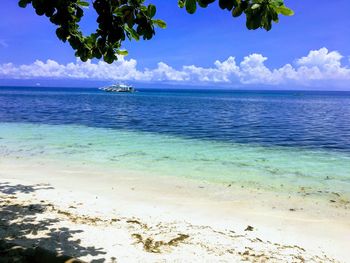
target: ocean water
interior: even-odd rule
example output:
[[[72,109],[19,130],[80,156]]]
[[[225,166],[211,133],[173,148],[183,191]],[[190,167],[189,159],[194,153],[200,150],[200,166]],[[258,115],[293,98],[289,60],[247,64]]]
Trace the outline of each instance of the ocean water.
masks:
[[[145,90],[132,94],[110,94],[96,89],[60,88],[0,87],[0,158],[10,158],[47,161],[57,160],[134,171],[155,174],[161,176],[176,176],[217,183],[227,183],[255,187],[277,191],[297,191],[302,187],[308,187],[316,191],[336,191],[350,196],[350,92],[304,92],[175,90]]]

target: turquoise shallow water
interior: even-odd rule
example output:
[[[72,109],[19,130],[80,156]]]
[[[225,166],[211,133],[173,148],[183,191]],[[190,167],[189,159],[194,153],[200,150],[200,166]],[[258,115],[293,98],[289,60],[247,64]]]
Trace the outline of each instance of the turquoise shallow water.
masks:
[[[296,192],[302,187],[309,187],[314,190],[321,191],[336,191],[350,196],[350,154],[345,152],[329,151],[318,149],[299,149],[294,147],[266,146],[185,138],[172,135],[167,135],[149,132],[121,130],[106,128],[97,128],[78,125],[56,125],[17,123],[0,123],[0,159],[6,159],[51,161],[60,160],[66,163],[85,164],[101,167],[143,172],[163,176],[175,176],[220,183],[232,183],[249,187],[260,188],[275,191]]]

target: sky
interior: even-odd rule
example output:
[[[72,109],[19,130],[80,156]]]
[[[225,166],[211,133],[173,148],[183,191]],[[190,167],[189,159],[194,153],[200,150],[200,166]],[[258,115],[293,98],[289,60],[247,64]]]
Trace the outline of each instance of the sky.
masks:
[[[262,30],[250,31],[246,29],[244,17],[233,19],[228,11],[219,9],[217,2],[205,9],[198,9],[194,15],[188,15],[185,10],[177,8],[177,0],[161,0],[145,1],[157,5],[156,17],[167,21],[167,29],[157,29],[155,37],[149,41],[125,41],[124,46],[129,52],[129,56],[123,57],[111,65],[95,60],[84,63],[75,58],[74,53],[69,44],[61,42],[56,38],[55,27],[46,18],[37,16],[31,6],[24,9],[18,7],[17,0],[1,0],[0,9],[0,84],[23,85],[45,83],[49,82],[53,85],[67,85],[71,83],[82,87],[88,82],[96,84],[96,81],[110,83],[119,81],[137,83],[169,84],[183,86],[202,86],[236,88],[309,89],[350,90],[350,21],[347,17],[350,7],[350,0],[317,0],[297,1],[285,0],[286,5],[294,10],[294,17],[281,17],[279,24],[274,24],[272,30],[268,32]],[[86,10],[86,15],[81,24],[84,32],[89,33],[96,28],[94,10],[91,8]]]

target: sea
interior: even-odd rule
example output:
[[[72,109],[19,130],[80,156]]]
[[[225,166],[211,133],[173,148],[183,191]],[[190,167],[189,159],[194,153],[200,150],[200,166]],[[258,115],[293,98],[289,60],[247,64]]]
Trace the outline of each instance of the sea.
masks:
[[[296,192],[305,187],[316,191],[335,192],[350,196],[350,92],[331,91],[254,91],[203,89],[140,89],[134,93],[108,93],[94,88],[0,87],[0,160],[38,160],[52,162],[56,160],[106,167],[162,176],[185,178],[219,184],[236,184],[243,187],[259,188],[271,191],[285,191]]]

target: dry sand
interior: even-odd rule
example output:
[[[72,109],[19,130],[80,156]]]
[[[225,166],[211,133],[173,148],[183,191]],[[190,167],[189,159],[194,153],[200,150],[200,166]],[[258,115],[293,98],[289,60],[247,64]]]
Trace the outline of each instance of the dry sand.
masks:
[[[147,176],[123,171],[112,171],[61,164],[39,164],[1,161],[0,166],[0,238],[26,246],[40,246],[90,262],[294,262],[350,262],[350,203],[346,198],[335,193],[324,193],[322,199],[318,194],[302,188],[299,195],[278,194],[266,192],[256,189],[245,189],[235,185],[218,185],[176,178]]]

